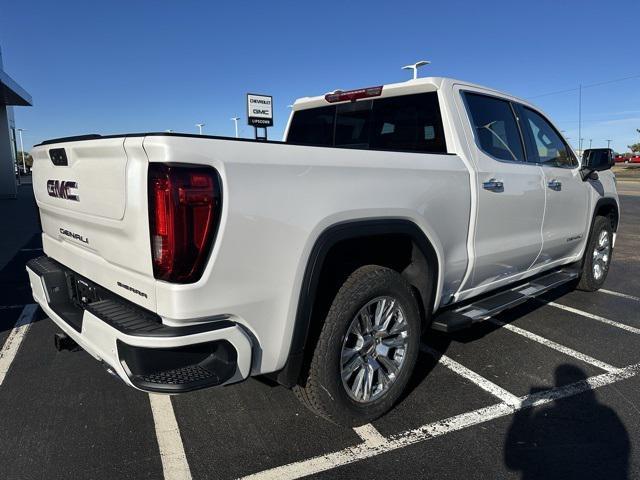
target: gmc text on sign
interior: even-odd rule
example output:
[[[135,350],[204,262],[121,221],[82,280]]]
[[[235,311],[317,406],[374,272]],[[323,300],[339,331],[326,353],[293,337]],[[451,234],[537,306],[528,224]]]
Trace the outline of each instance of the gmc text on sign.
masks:
[[[273,125],[273,111],[272,96],[253,94],[247,94],[248,124],[257,127],[269,127]]]

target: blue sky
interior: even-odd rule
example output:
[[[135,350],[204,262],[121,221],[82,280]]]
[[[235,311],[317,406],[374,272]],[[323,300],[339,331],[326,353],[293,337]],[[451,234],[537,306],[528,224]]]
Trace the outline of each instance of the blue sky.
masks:
[[[205,134],[233,135],[232,115],[243,116],[241,135],[252,136],[252,128],[246,125],[245,98],[247,91],[274,95],[275,123],[269,138],[280,139],[288,116],[287,106],[297,97],[321,94],[336,88],[350,88],[402,81],[409,75],[400,66],[425,58],[434,62],[423,70],[422,75],[451,76],[497,88],[525,98],[607,80],[640,75],[638,19],[640,15],[639,0],[579,1],[470,1],[334,2],[274,1],[252,2],[84,1],[28,1],[0,0],[0,39],[6,71],[34,96],[33,108],[16,108],[16,122],[25,130],[25,148],[48,138],[87,133],[112,133],[171,130],[196,133],[195,123],[205,122]],[[605,139],[613,139],[613,146],[619,150],[640,139],[640,77],[583,90],[583,139],[593,139],[593,146],[606,146]],[[577,91],[533,99],[576,144],[578,136]]]

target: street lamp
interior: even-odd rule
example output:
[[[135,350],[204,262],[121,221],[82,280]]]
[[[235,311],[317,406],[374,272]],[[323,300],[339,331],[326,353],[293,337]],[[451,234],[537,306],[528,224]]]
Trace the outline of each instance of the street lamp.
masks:
[[[23,139],[22,132],[27,130],[21,129],[23,128],[18,128],[20,143],[21,152],[22,156],[22,169],[24,174],[26,174],[25,153],[24,154]]]
[[[202,135],[203,131],[202,133],[202,127],[206,126],[205,125],[204,123],[198,123],[194,125],[197,126],[199,130],[199,135]]]
[[[234,121],[235,127],[235,137],[237,138],[239,137],[238,128],[238,122],[240,118],[241,117],[234,116],[236,117],[232,117],[231,120]]]
[[[414,80],[418,78],[418,68],[427,65],[431,63],[430,61],[422,60],[413,64],[407,65],[402,67],[402,69],[411,70],[413,71],[413,78]]]
[[[610,146],[612,140],[610,139],[605,140],[607,141],[607,147],[609,150]]]
[[[592,139],[589,139],[589,149],[593,148],[592,147]]]

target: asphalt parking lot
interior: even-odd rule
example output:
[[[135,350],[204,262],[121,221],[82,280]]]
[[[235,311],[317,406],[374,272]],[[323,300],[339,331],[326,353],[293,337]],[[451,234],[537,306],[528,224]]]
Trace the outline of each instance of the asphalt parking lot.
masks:
[[[150,396],[124,386],[83,351],[57,353],[53,346],[54,324],[32,305],[24,264],[30,258],[41,254],[38,234],[34,234],[0,271],[0,479],[229,479],[250,476],[255,479],[316,478],[431,478],[443,479],[498,478],[605,478],[609,479],[640,478],[640,183],[620,182],[622,218],[610,273],[604,290],[591,294],[558,290],[462,333],[449,336],[428,331],[419,364],[407,395],[391,413],[372,424],[354,430],[337,427],[309,413],[288,390],[255,378],[230,387],[196,392],[175,397]]]

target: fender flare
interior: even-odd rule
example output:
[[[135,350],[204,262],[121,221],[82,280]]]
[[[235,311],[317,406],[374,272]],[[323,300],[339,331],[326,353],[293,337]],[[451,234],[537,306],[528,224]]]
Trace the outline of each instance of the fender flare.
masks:
[[[417,224],[410,220],[388,218],[390,219],[372,219],[356,220],[332,225],[323,231],[316,240],[307,261],[299,293],[294,327],[288,357],[284,367],[275,374],[277,382],[288,387],[292,387],[296,384],[303,365],[305,352],[312,319],[313,308],[316,298],[316,294],[322,269],[327,256],[332,247],[342,241],[363,237],[392,234],[399,234],[408,236],[417,246],[422,254],[427,260],[429,266],[433,268],[437,279],[440,267],[435,249],[425,233]],[[438,282],[434,282],[429,300],[425,299],[424,311],[432,309]]]
[[[592,216],[589,228],[589,237],[588,235],[587,240],[590,238],[595,220],[598,215],[597,214],[600,209],[604,207],[612,207],[615,212],[616,216],[616,224],[614,230],[616,232],[619,221],[619,203],[615,198],[611,197],[604,197],[599,199],[598,199],[594,206],[591,217]]]
[[[616,214],[616,224],[614,230],[616,232],[619,221],[619,203],[614,197],[604,197],[597,200],[591,214],[591,219],[587,236],[585,240],[584,249],[581,257],[576,263],[579,267],[581,272],[584,265],[585,257],[587,249],[593,230],[593,228],[598,211],[603,207],[613,207]]]

